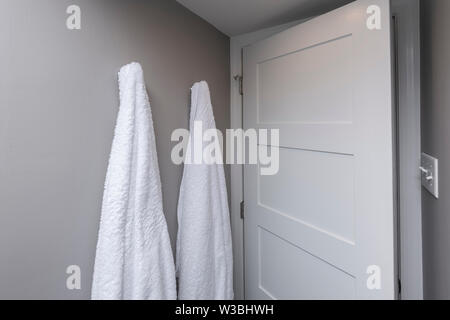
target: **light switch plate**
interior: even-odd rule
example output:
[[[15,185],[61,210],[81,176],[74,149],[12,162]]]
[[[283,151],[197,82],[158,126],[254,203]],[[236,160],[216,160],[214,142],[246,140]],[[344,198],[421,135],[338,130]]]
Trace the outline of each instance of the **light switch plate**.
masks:
[[[424,153],[423,152],[421,162],[421,175],[422,183],[423,187],[431,193],[434,197],[439,198],[439,174],[438,159]]]

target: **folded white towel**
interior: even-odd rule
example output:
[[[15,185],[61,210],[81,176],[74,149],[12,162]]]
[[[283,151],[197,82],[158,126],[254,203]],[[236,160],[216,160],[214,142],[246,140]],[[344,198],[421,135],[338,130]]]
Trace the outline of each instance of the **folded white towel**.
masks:
[[[101,219],[92,289],[92,299],[99,300],[138,299],[143,300],[176,299],[175,267],[165,217],[163,213],[161,187],[152,116],[141,66],[137,63],[132,63],[123,67],[119,72],[120,106],[105,185]]]
[[[178,300],[222,300],[233,299],[233,270],[231,233],[226,184],[223,165],[219,164],[210,165],[206,164],[189,164],[185,163],[178,205],[177,270],[179,285]],[[190,123],[191,133],[188,150],[189,152],[192,141],[194,122],[202,122],[203,130],[216,129],[208,85],[203,81],[194,85],[191,92],[192,96]]]

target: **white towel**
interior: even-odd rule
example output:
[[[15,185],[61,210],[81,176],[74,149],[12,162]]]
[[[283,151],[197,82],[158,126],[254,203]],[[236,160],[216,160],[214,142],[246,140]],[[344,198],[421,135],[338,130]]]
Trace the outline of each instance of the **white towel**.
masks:
[[[179,288],[178,293],[178,300],[228,300],[233,299],[233,270],[231,234],[226,185],[223,164],[210,165],[206,164],[189,164],[185,163],[178,205],[177,270]],[[194,122],[202,122],[203,130],[216,129],[208,85],[203,81],[194,85],[191,91],[191,112],[190,121],[191,135],[188,145],[188,154],[192,143]]]
[[[105,186],[92,289],[92,300],[143,300],[176,299],[175,267],[165,217],[163,213],[161,187],[152,116],[141,66],[137,63],[132,63],[123,67],[119,72],[120,106],[106,179]]]

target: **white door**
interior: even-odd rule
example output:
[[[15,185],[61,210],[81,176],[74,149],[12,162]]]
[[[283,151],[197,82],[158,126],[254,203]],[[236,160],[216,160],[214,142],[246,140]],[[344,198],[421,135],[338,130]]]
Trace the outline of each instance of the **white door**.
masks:
[[[395,228],[393,154],[391,34],[390,4],[388,0],[360,0],[285,31],[244,49],[244,128],[280,129],[280,169],[277,175],[261,176],[258,166],[246,166],[244,170],[245,208],[245,290],[247,299],[396,299]]]

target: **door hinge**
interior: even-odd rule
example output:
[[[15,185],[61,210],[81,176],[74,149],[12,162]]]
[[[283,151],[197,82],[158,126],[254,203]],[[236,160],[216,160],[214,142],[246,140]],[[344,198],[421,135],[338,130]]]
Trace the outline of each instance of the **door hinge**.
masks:
[[[243,95],[243,76],[239,75],[235,75],[237,76],[234,76],[234,78],[237,82],[238,81],[239,90],[239,94],[242,95]]]
[[[244,211],[245,205],[244,206],[244,202],[243,200],[240,204],[240,216],[243,221],[245,217]]]

